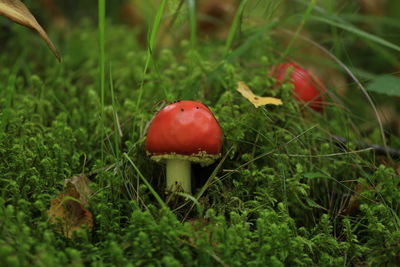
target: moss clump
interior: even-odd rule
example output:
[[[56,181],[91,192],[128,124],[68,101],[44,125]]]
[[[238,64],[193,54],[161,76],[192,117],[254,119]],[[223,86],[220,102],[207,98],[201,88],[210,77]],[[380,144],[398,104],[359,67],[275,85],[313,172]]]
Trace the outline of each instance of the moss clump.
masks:
[[[279,90],[270,89],[273,82],[265,73],[274,59],[269,48],[248,42],[230,62],[220,57],[224,48],[223,44],[204,42],[194,54],[188,42],[183,42],[175,49],[163,50],[154,56],[151,70],[143,76],[143,66],[147,51],[139,46],[126,28],[110,24],[107,39],[107,56],[112,65],[113,96],[107,89],[105,106],[101,107],[98,89],[96,35],[93,25],[84,25],[59,40],[65,63],[56,66],[46,48],[34,44],[28,50],[18,38],[24,35],[16,28],[11,28],[16,37],[3,45],[8,52],[0,54],[0,81],[6,81],[17,72],[15,82],[0,84],[0,266],[116,265],[196,266],[283,266],[389,265],[398,263],[400,231],[398,217],[400,206],[399,180],[392,168],[380,165],[370,152],[348,153],[333,143],[328,133],[345,135],[350,139],[358,136],[351,125],[351,118],[337,107],[329,107],[325,116],[311,112],[303,116],[297,103],[292,99],[290,86],[285,85]],[[162,165],[153,163],[147,156],[143,144],[148,123],[156,110],[167,102],[162,88],[167,88],[169,98],[200,100],[207,104],[216,116],[225,134],[222,162],[203,169],[195,169],[196,193],[206,189],[191,210],[191,199],[180,209],[172,211],[160,210],[154,197],[139,177],[144,176],[162,197],[164,190]],[[57,234],[46,215],[51,201],[61,190],[65,179],[82,172],[88,173],[94,194],[90,201],[95,223],[92,232],[78,231],[72,240]],[[255,108],[235,91],[238,80],[244,80],[257,95],[275,95],[283,100],[284,106]],[[143,85],[142,105],[136,106],[139,89]],[[347,212],[351,203],[359,205],[352,213]],[[137,170],[122,156],[124,152],[131,159]],[[261,41],[271,44],[269,37],[261,36]],[[357,184],[364,189],[355,194]],[[380,142],[371,134],[371,141]],[[102,107],[104,118],[100,120]],[[349,201],[353,195],[356,202]]]

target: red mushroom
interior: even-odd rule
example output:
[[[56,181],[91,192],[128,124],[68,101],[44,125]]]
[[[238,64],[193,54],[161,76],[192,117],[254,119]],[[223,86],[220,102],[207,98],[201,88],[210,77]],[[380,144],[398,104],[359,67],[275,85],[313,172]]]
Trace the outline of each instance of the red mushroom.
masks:
[[[297,100],[301,102],[308,103],[310,107],[316,111],[321,112],[323,109],[323,102],[325,98],[324,93],[326,90],[321,80],[316,76],[311,74],[297,64],[292,62],[287,63],[283,63],[273,68],[272,74],[280,83],[284,82],[287,77],[294,87],[294,94]]]
[[[202,103],[193,101],[179,101],[165,107],[155,115],[150,125],[145,143],[146,150],[153,160],[166,162],[167,191],[181,191],[191,193],[191,162],[198,163],[204,166],[212,164],[220,155],[222,144],[222,131],[212,112]]]

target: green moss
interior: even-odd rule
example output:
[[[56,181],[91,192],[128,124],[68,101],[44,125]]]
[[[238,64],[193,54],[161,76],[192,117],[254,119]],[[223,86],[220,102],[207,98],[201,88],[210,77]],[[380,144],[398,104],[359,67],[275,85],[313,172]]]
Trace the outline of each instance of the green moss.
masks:
[[[27,47],[17,40],[23,35],[18,28],[11,28],[17,37],[4,44],[7,52],[0,55],[0,81],[7,81],[14,61],[21,58],[11,106],[7,121],[1,120],[4,130],[0,135],[0,266],[113,266],[215,266],[287,266],[390,265],[398,262],[400,233],[398,216],[400,209],[399,179],[392,168],[380,166],[370,152],[348,153],[333,144],[329,137],[329,133],[354,137],[358,136],[352,127],[350,118],[338,107],[329,107],[325,116],[310,111],[302,112],[291,96],[291,88],[287,84],[272,91],[273,80],[267,77],[267,70],[276,59],[268,47],[249,42],[245,57],[237,54],[237,60],[225,60],[221,57],[224,45],[217,42],[204,42],[195,56],[188,42],[183,41],[176,48],[164,49],[154,55],[150,71],[142,76],[146,52],[133,38],[127,38],[131,32],[122,26],[108,24],[107,59],[111,62],[115,99],[111,101],[111,94],[107,89],[104,110],[104,125],[100,124],[101,105],[99,97],[96,32],[91,24],[83,24],[81,28],[72,31],[59,41],[64,60],[62,65],[56,65],[44,46],[35,45]],[[219,122],[224,133],[224,147],[221,160],[206,168],[195,167],[193,175],[196,179],[195,195],[205,189],[197,204],[203,206],[204,214],[188,209],[193,203],[189,199],[185,206],[173,212],[162,210],[148,189],[121,154],[126,152],[143,175],[162,197],[164,191],[163,166],[155,163],[147,157],[143,144],[148,124],[154,113],[166,104],[163,88],[167,88],[172,98],[200,100],[209,106]],[[95,222],[92,232],[78,231],[72,240],[58,234],[48,220],[47,213],[51,201],[63,189],[63,180],[82,172],[89,173],[94,194],[89,203]],[[257,109],[235,90],[237,81],[244,81],[258,95],[272,95],[282,98],[284,105],[279,107],[268,106]],[[356,196],[361,208],[350,214],[345,212],[349,199],[354,193],[356,183],[365,189]],[[0,118],[3,118],[6,94],[5,85],[0,82]],[[138,94],[142,79],[144,92],[139,112],[135,112]],[[260,40],[271,46],[270,36],[261,36]],[[379,143],[379,135],[372,133],[368,137]],[[115,113],[121,129],[115,129]]]

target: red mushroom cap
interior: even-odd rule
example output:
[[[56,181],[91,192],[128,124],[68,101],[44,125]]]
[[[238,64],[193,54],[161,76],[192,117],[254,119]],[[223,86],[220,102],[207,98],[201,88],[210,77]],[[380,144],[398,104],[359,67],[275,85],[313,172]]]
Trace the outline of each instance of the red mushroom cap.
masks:
[[[297,64],[292,62],[287,63],[283,63],[274,68],[273,73],[274,77],[280,82],[284,81],[288,74],[289,68],[293,68],[289,77],[290,81],[294,86],[294,94],[297,100],[303,102],[308,103],[311,108],[317,111],[323,111],[323,103],[322,103],[325,99],[324,93],[326,90],[321,80],[316,76],[311,74]]]
[[[211,164],[216,158],[220,157],[220,153],[222,145],[222,131],[212,112],[202,103],[193,101],[179,101],[165,107],[155,115],[148,130],[145,143],[145,147],[148,153],[152,155],[152,159],[157,160],[177,158],[184,158],[205,165]]]

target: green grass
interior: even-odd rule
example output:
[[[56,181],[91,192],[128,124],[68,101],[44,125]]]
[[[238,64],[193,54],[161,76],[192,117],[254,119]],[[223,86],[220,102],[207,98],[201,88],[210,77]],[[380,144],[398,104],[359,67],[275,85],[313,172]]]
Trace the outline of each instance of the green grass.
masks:
[[[149,67],[150,62],[152,61],[158,30],[160,26],[161,20],[162,14],[163,16],[165,6],[166,4],[166,0],[161,0],[160,5],[155,16],[151,29],[148,34],[148,41],[147,50],[146,61],[144,66],[142,82],[139,90],[139,94],[136,106],[136,112],[140,112],[139,111],[141,104],[144,87],[144,82],[145,76]],[[163,87],[163,91],[166,98],[169,99],[168,89]],[[153,67],[156,67],[155,63]]]
[[[18,61],[17,64],[15,64],[13,69],[12,69],[5,87],[6,92],[5,98],[6,100],[4,105],[2,114],[1,119],[1,133],[4,134],[8,125],[10,114],[12,108],[12,104],[14,96],[14,92],[16,79],[16,74],[18,70],[19,66]]]
[[[100,121],[101,119],[100,129],[103,129],[104,121],[104,116],[105,94],[105,89],[106,85],[105,76],[106,76],[105,69],[105,61],[106,63],[105,54],[105,25],[106,9],[105,0],[98,0],[98,18],[99,40],[99,72],[100,94],[101,108]],[[104,160],[104,142],[101,142],[102,152],[102,160]],[[104,132],[101,133],[102,139],[104,139]]]
[[[189,16],[190,30],[190,38],[191,44],[193,49],[196,49],[197,41],[197,37],[196,12],[196,8],[195,1],[193,0],[187,0],[187,4]]]
[[[226,41],[224,54],[226,58],[227,57],[229,53],[235,37],[239,30],[241,23],[240,23],[242,18],[243,12],[247,3],[247,0],[242,0],[237,10],[234,18]]]
[[[268,69],[281,59],[287,46],[279,46],[275,37],[279,27],[296,20],[296,26],[308,27],[315,13],[305,7],[286,20],[278,21],[279,8],[275,2],[241,1],[228,33],[227,41],[216,38],[202,39],[197,34],[195,9],[188,0],[178,9],[164,1],[154,11],[147,47],[142,46],[131,29],[105,18],[105,1],[99,0],[99,23],[83,21],[66,32],[51,32],[63,55],[63,64],[57,64],[44,45],[19,26],[10,26],[11,37],[4,40],[4,52],[0,54],[0,96],[0,266],[7,266],[183,266],[315,266],[396,265],[400,249],[400,227],[398,215],[400,211],[400,179],[392,166],[398,166],[398,161],[386,159],[386,165],[368,149],[357,149],[355,142],[359,140],[382,144],[382,135],[375,117],[364,115],[373,109],[349,78],[349,99],[340,97],[330,90],[344,105],[329,96],[325,114],[302,109],[293,98],[289,83],[272,90],[275,81],[267,75]],[[193,195],[179,194],[178,201],[167,201],[164,191],[165,183],[164,166],[150,160],[143,147],[148,125],[155,113],[169,102],[180,99],[193,99],[207,104],[216,116],[224,133],[223,157],[210,167],[193,166]],[[84,171],[93,182],[89,208],[95,218],[92,231],[79,230],[71,240],[58,233],[58,226],[50,223],[47,214],[51,201],[63,190],[65,180]],[[284,105],[255,108],[235,90],[238,81],[243,81],[258,95],[280,97]],[[175,16],[180,16],[170,28],[176,32],[187,26],[187,34],[166,45],[159,40],[161,26]],[[346,68],[358,81],[353,69],[360,68],[367,73],[372,71],[327,51],[340,63],[338,69]],[[249,23],[249,8],[254,6],[267,21],[255,24]],[[352,37],[340,38],[344,33],[337,29],[336,36],[326,42],[332,46],[341,47],[340,41],[351,43]],[[346,149],[338,146],[331,139],[331,135],[339,135],[351,140]],[[400,147],[400,139],[385,129],[388,146]],[[290,57],[295,53],[295,41],[286,50]],[[358,207],[348,202],[357,191]],[[289,36],[300,40],[303,36],[299,33]],[[381,99],[376,95],[370,94],[372,102]],[[323,30],[334,25],[328,23]]]

